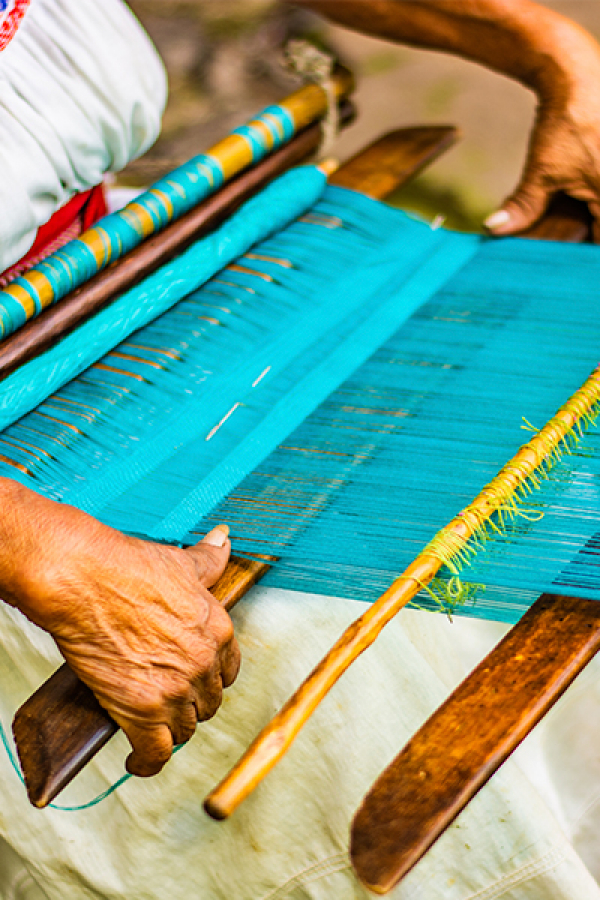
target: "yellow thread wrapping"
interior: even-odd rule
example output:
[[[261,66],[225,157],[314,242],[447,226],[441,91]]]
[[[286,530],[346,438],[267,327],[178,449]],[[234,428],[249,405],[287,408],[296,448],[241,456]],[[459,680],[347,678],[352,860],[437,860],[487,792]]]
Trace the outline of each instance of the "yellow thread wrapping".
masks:
[[[261,134],[266,146],[269,150],[273,147],[274,139],[273,134],[265,122],[259,119],[255,119],[248,122],[249,126]]]
[[[440,588],[440,579],[436,579],[435,600],[446,609],[462,603],[482,586],[463,584],[458,577],[461,570],[494,534],[505,534],[506,523],[520,517],[528,521],[536,521],[543,517],[543,511],[523,507],[524,500],[537,490],[564,453],[571,454],[589,427],[594,425],[600,413],[600,372],[598,368],[540,431],[525,419],[525,428],[536,433],[500,471],[495,477],[465,509],[446,526],[438,532],[424,550],[422,555],[435,558],[450,571],[452,577]]]
[[[96,227],[84,233],[79,240],[82,242],[93,255],[99,267],[102,267],[110,261],[110,246],[106,232],[99,227]]]
[[[284,135],[284,131],[283,126],[281,122],[277,117],[270,113],[263,113],[263,119],[271,124],[277,133],[280,139],[283,139]],[[265,131],[269,132],[269,136],[272,142],[273,139],[270,130],[267,126]]]
[[[23,308],[28,319],[35,314],[35,303],[30,295],[22,286],[15,284],[10,284],[2,291],[12,296]]]
[[[121,212],[121,217],[125,220],[134,228],[137,233],[147,236],[153,233],[155,226],[153,218],[149,211],[138,203],[134,202],[129,204]],[[168,213],[171,214],[171,208]]]

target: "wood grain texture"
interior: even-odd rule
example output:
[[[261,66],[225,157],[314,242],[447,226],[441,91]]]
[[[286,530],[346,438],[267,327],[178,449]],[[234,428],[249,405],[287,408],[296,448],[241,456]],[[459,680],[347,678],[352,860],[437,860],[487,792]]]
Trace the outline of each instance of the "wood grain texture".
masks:
[[[27,700],[17,712],[13,722],[13,731],[29,797],[34,806],[43,807],[50,803],[118,729],[97,702],[89,689],[80,683],[65,664]],[[450,144],[455,134],[454,128],[403,129],[386,136],[365,151],[369,158],[369,166],[364,170],[360,153],[349,162],[350,173],[345,176],[346,164],[336,172],[336,184],[346,177],[346,186],[359,190],[361,181],[374,167],[379,173],[376,196],[381,198],[405,182],[429,160],[434,158]],[[254,563],[241,559],[232,559],[221,579],[212,591],[228,610],[268,568],[268,563]],[[391,176],[384,176],[389,166],[394,170]],[[403,161],[398,165],[397,158]]]
[[[358,877],[372,892],[387,893],[412,867],[555,702],[600,647],[600,602],[554,595],[543,595],[495,648],[422,727],[374,784],[355,816],[351,832],[350,855]]]
[[[375,199],[384,199],[399,187],[408,182],[423,169],[454,144],[458,137],[458,130],[452,126],[422,126],[393,131],[383,136],[370,146],[346,162],[330,179],[330,183],[338,186],[356,190]]]

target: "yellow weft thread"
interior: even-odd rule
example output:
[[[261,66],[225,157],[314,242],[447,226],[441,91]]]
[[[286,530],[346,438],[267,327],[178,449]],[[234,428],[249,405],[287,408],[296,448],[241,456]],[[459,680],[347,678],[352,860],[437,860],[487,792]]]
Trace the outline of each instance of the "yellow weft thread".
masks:
[[[432,556],[457,576],[461,569],[489,538],[504,531],[506,521],[519,517],[533,521],[542,517],[542,511],[524,508],[523,504],[565,452],[570,453],[580,440],[586,428],[594,423],[600,411],[598,407],[600,396],[600,367],[588,379],[539,432],[526,419],[524,427],[537,432],[482,490],[475,499],[438,533],[424,549],[422,556]],[[450,583],[455,602],[465,602],[456,577]],[[447,596],[445,600],[451,603],[452,597]]]

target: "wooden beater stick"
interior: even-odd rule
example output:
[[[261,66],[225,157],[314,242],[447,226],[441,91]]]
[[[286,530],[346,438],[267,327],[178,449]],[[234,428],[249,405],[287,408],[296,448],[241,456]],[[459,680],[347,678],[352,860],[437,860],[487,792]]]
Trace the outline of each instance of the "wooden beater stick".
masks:
[[[600,605],[599,601],[549,594],[541,596],[501,641],[424,724],[380,776],[364,798],[352,822],[350,856],[361,883],[375,893],[386,893],[410,870],[538,722],[600,648]]]
[[[50,803],[117,730],[117,726],[95,699],[91,691],[77,679],[69,666],[65,664],[35,692],[18,711],[13,722],[13,730],[29,798],[33,805],[41,808]],[[340,186],[360,190],[368,176],[368,195],[378,200],[406,182],[456,140],[456,129],[444,126],[405,129],[390,133],[340,167],[330,180]],[[249,564],[247,560],[232,559],[223,577],[213,590],[229,610],[233,604],[232,597],[239,599],[270,566],[266,564]],[[222,579],[228,579],[229,584],[226,602],[222,591]]]
[[[439,532],[424,550],[380,598],[350,626],[267,727],[262,731],[229,774],[206,798],[205,809],[215,819],[227,818],[284,754],[302,727],[319,703],[347,668],[376,638],[384,626],[434,578],[444,563],[464,549],[472,537],[480,534],[485,523],[495,511],[510,507],[517,490],[528,481],[542,462],[552,456],[581,420],[590,415],[600,398],[600,369],[597,369],[558,411],[552,419],[528,442],[481,492],[472,503]]]

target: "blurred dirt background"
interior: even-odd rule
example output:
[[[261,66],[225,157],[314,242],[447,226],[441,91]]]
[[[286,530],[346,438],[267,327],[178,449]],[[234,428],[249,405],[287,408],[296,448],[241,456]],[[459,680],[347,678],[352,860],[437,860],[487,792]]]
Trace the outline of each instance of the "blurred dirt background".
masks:
[[[443,54],[414,50],[353,33],[276,0],[129,0],[129,5],[147,29],[164,60],[170,79],[170,94],[161,138],[144,158],[132,164],[118,179],[124,185],[146,184],[210,146],[265,105],[281,98],[296,86],[281,64],[281,47],[289,37],[307,36],[330,48],[354,71],[359,85],[355,97],[360,112],[356,123],[339,137],[335,152],[343,159],[385,130],[405,125],[450,123],[460,126],[463,139],[398,198],[400,203],[429,217],[442,213],[453,228],[478,230],[481,221],[514,188],[526,151],[527,137],[534,110],[534,97],[519,85],[475,65]],[[600,38],[600,0],[546,0],[545,5],[573,18]]]

